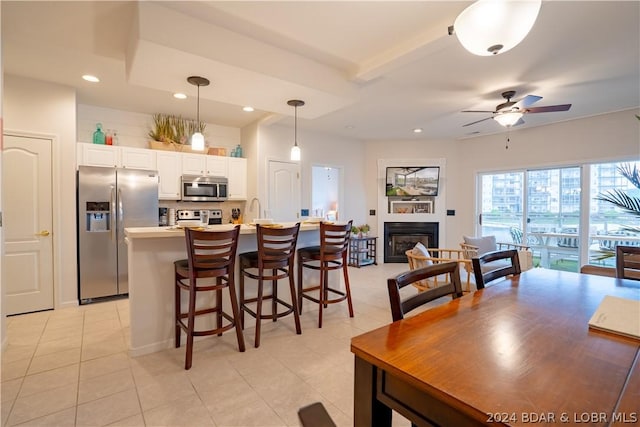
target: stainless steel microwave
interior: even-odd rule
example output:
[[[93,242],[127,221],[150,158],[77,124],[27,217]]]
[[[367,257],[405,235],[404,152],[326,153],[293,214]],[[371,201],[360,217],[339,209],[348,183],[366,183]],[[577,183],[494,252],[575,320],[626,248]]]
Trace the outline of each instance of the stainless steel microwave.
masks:
[[[228,179],[224,177],[205,176],[187,175],[183,175],[181,181],[181,201],[209,202],[216,201],[225,201],[228,197]]]

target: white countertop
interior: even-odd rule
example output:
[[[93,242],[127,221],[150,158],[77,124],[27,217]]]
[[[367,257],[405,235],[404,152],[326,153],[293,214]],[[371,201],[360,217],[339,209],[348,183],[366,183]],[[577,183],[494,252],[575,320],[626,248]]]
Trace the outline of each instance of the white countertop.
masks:
[[[180,237],[185,235],[183,229],[176,226],[170,226],[168,227],[131,227],[125,228],[125,236],[129,239],[152,238],[161,238]],[[206,230],[213,231],[219,231],[228,230],[234,227],[234,224],[222,224],[220,225],[210,225],[205,227]],[[304,231],[319,230],[319,223],[315,223],[301,222],[300,231]],[[256,234],[256,227],[248,224],[241,224],[240,234]],[[277,223],[286,226],[290,226],[295,224],[295,222],[288,223]]]

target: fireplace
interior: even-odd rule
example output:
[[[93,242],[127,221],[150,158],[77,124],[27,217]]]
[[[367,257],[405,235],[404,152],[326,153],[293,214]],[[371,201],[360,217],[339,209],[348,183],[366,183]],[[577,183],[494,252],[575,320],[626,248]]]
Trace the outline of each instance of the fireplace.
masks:
[[[438,233],[439,223],[435,222],[384,222],[384,263],[408,263],[405,251],[414,247],[417,242],[421,242],[427,248],[433,248],[438,247]]]

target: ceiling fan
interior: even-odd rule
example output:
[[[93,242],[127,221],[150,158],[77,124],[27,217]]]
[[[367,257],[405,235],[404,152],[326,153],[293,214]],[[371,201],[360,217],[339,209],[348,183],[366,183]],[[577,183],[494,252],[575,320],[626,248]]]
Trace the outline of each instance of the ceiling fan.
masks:
[[[517,91],[504,91],[501,96],[507,101],[496,106],[495,111],[477,110],[465,110],[461,112],[472,112],[491,113],[492,116],[463,125],[463,127],[469,126],[486,120],[493,119],[503,126],[508,127],[519,125],[525,123],[522,118],[523,114],[565,111],[570,110],[571,104],[566,104],[528,108],[528,107],[543,98],[535,95],[528,95],[518,101],[510,101],[515,95]]]

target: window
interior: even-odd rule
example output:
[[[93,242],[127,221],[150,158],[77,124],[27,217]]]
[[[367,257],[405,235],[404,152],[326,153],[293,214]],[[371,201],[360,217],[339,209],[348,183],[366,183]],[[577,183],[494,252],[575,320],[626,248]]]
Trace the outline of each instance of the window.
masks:
[[[479,179],[480,219],[479,231],[481,235],[495,235],[498,241],[531,245],[534,255],[534,265],[559,270],[578,271],[580,266],[587,263],[609,266],[613,266],[615,261],[612,255],[616,244],[640,245],[640,233],[629,230],[629,226],[640,227],[640,217],[597,198],[601,194],[613,189],[621,190],[640,197],[640,191],[620,173],[619,168],[624,162],[558,168],[481,174]],[[626,163],[640,168],[640,162]],[[589,182],[582,182],[583,177],[589,177]],[[583,189],[590,192],[583,198]]]

